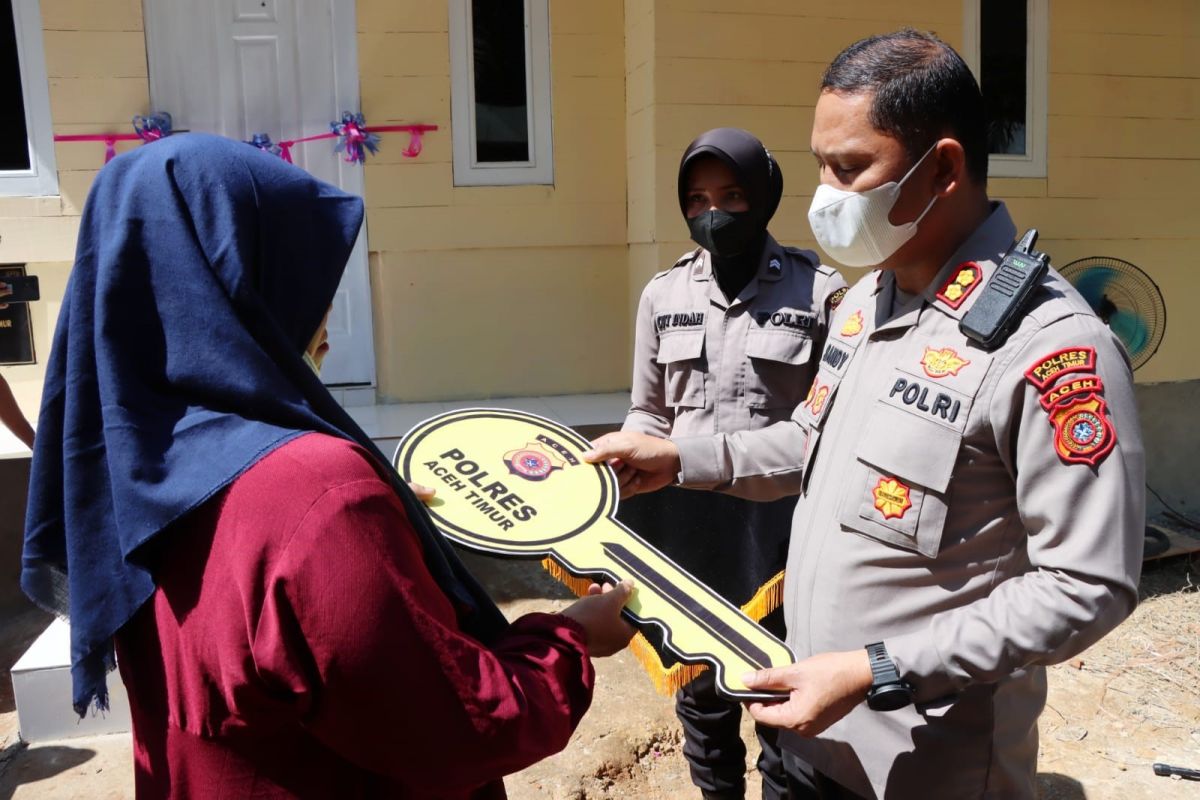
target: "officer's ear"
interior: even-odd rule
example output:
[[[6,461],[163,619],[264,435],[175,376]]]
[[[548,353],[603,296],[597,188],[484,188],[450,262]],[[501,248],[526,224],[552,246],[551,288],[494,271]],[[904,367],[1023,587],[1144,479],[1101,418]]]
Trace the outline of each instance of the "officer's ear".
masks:
[[[969,182],[970,178],[967,167],[965,150],[960,142],[954,138],[946,137],[939,140],[935,145],[935,149],[931,156],[935,161],[934,190],[937,197],[944,199],[954,194]]]

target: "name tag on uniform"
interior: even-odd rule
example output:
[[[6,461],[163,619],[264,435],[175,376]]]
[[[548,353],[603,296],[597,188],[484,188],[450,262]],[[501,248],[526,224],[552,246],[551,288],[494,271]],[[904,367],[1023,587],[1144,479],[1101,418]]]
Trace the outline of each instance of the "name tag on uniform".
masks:
[[[654,319],[655,332],[660,334],[669,331],[679,329],[686,329],[703,328],[705,321],[705,313],[701,311],[680,311],[678,312],[665,312],[656,315]]]

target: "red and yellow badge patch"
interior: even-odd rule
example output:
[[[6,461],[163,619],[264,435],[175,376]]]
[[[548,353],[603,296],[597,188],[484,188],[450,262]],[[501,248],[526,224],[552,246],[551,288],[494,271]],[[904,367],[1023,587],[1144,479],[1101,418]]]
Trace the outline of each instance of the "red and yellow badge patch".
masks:
[[[1043,392],[1061,375],[1083,371],[1094,372],[1096,365],[1095,349],[1090,347],[1074,347],[1057,351],[1046,356],[1028,369],[1025,373],[1026,378]]]
[[[912,505],[910,498],[910,488],[905,484],[894,478],[881,477],[873,490],[874,506],[882,515],[885,519],[902,518],[907,511]]]
[[[1088,394],[1055,407],[1050,414],[1050,419],[1055,429],[1054,443],[1058,455],[1065,461],[1095,465],[1112,450],[1116,440],[1115,432],[1105,416],[1106,403],[1103,399],[1093,394]]]
[[[1095,348],[1080,346],[1055,351],[1037,361],[1024,373],[1027,380],[1041,392],[1039,403],[1048,413],[1050,423],[1054,429],[1053,444],[1057,454],[1065,463],[1082,463],[1095,466],[1114,448],[1117,439],[1116,432],[1106,414],[1106,404],[1102,396],[1104,386],[1100,377],[1094,373],[1096,368]],[[1093,373],[1072,378],[1055,385],[1060,377],[1079,372]]]
[[[962,368],[972,363],[960,357],[954,349],[947,347],[936,349],[926,347],[921,362],[925,374],[933,378],[942,378],[948,376],[956,376]]]
[[[823,384],[818,380],[814,378],[812,385],[803,405],[808,406],[814,416],[819,416],[829,396],[830,388],[829,384]]]
[[[1091,393],[1101,394],[1103,390],[1103,384],[1099,376],[1090,375],[1077,378],[1064,383],[1042,394],[1040,401],[1041,406],[1048,411],[1054,406],[1074,396]]]
[[[840,335],[844,337],[852,337],[857,335],[863,331],[863,315],[861,310],[856,310],[845,322],[840,331]]]
[[[936,294],[936,298],[940,300],[953,309],[957,309],[982,281],[982,269],[974,262],[963,262]]]

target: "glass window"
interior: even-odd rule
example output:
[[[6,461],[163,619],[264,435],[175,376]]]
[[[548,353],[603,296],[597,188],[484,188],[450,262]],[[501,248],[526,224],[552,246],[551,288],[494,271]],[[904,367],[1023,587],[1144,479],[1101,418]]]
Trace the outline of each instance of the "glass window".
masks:
[[[473,51],[476,160],[480,162],[529,162],[529,143],[524,0],[479,0],[472,3],[472,43]]]
[[[1026,0],[1020,3],[1009,0],[964,0],[964,55],[980,83],[988,116],[989,174],[998,177],[1044,177],[1046,173],[1047,72],[1047,37],[1048,0]]]
[[[1022,155],[1026,153],[1027,48],[1027,8],[1010,0],[980,0],[980,42],[979,77],[988,117],[989,153]]]
[[[0,171],[27,170],[31,167],[20,66],[18,55],[12,0],[0,0]]]
[[[548,184],[553,182],[550,101],[548,0],[451,0],[450,33],[454,167],[456,185]]]
[[[58,190],[46,73],[43,53],[41,22],[38,0],[0,0],[0,196],[36,196],[57,194]]]

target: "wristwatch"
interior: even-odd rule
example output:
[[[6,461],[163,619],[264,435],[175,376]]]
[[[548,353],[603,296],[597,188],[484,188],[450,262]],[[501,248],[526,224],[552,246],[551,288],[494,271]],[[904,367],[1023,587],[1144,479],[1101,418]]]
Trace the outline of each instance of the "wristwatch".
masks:
[[[913,701],[913,688],[902,679],[894,662],[889,655],[883,642],[865,645],[870,662],[873,678],[872,684],[867,694],[867,704],[870,709],[877,711],[893,711],[908,705]]]

